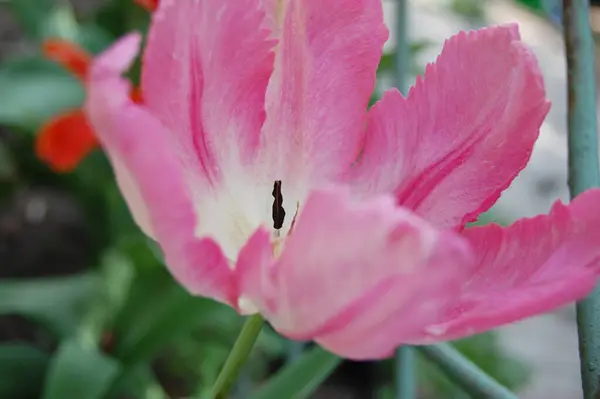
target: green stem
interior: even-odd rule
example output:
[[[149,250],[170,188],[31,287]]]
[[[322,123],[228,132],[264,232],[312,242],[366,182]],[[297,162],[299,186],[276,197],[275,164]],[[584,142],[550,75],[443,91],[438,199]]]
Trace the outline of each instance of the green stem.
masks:
[[[235,382],[240,371],[251,351],[253,346],[256,341],[264,323],[263,317],[258,313],[247,318],[245,323],[221,371],[218,376],[211,393],[211,399],[226,399],[229,392],[232,386]]]

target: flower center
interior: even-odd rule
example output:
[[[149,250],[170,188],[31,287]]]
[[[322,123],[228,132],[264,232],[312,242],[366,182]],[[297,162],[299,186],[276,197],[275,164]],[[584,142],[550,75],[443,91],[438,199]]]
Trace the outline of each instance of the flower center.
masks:
[[[296,210],[294,214],[288,230],[283,238],[281,235],[281,230],[285,221],[286,212],[283,206],[282,184],[281,180],[275,180],[272,194],[274,199],[272,209],[273,226],[274,230],[272,240],[273,253],[275,257],[278,257],[283,249],[284,244],[286,237],[292,233],[299,207],[299,201],[296,205]]]
[[[294,221],[305,192],[302,186],[286,185],[286,181],[274,180],[262,182],[244,178],[232,181],[229,187],[223,186],[208,195],[201,193],[195,194],[198,199],[196,203],[197,222],[195,228],[195,236],[199,238],[211,237],[219,244],[230,265],[234,267],[241,249],[259,226],[267,227],[270,231],[272,249],[275,257],[279,256],[286,240],[293,228]],[[296,203],[296,211],[292,210]]]
[[[284,236],[281,236],[281,229],[283,228],[285,220],[286,212],[283,206],[282,181],[277,179],[274,183],[272,192],[273,200],[272,209],[273,231],[271,239],[271,244],[274,257],[277,258],[281,253],[283,249],[286,237],[292,233],[295,220],[299,207],[299,201],[297,204],[297,208],[289,228]],[[252,301],[242,295],[238,300],[238,306],[242,314],[250,314],[258,312],[258,309]]]
[[[282,185],[281,179],[274,182],[274,186],[272,194],[274,199],[272,207],[273,228],[276,230],[276,236],[278,236],[279,231],[283,225],[285,219],[286,213],[283,207],[283,196],[281,191]]]

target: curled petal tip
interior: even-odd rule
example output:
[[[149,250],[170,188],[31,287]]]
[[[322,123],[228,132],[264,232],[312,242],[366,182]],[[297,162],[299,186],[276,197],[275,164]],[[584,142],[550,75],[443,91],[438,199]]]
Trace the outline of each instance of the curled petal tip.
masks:
[[[455,302],[441,320],[425,328],[423,338],[415,343],[429,343],[444,340],[459,339],[548,311],[580,299],[591,291],[600,273],[600,215],[599,209],[600,190],[594,188],[577,197],[568,205],[557,202],[548,215],[539,215],[535,217],[521,219],[506,228],[494,224],[467,228],[461,235],[468,240],[475,254],[475,262]]]
[[[142,35],[138,32],[132,32],[121,38],[108,49],[95,59],[92,68],[91,74],[94,79],[117,75],[121,74],[130,68],[140,50]]]

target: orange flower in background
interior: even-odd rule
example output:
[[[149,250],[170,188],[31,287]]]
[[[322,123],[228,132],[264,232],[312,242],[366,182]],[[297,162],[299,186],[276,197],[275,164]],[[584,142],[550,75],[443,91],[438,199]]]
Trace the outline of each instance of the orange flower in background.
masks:
[[[56,172],[63,173],[71,171],[99,144],[81,108],[67,111],[56,116],[44,124],[37,135],[35,146],[35,151],[38,158],[45,162]],[[58,63],[83,82],[86,78],[92,58],[90,54],[80,47],[70,42],[59,39],[47,39],[42,46],[42,51],[45,57]]]
[[[75,109],[61,114],[47,122],[42,128],[40,133],[37,137],[35,145],[35,149],[37,157],[44,161],[56,172],[64,173],[71,171],[76,168],[81,161],[94,149],[99,145],[98,141],[83,112],[81,109]]]
[[[93,150],[99,146],[94,132],[81,109],[73,109],[60,114],[52,118],[42,126],[36,138],[35,151],[38,158],[48,164],[54,172],[65,173],[74,170],[83,159]],[[93,56],[84,49],[73,43],[62,39],[47,39],[42,46],[42,51],[45,57],[58,63],[71,73],[83,83],[85,83]],[[158,0],[133,0],[150,12],[154,11],[158,5]],[[132,100],[137,103],[142,103],[141,89],[135,86],[130,94]]]
[[[61,39],[47,39],[42,46],[42,51],[45,57],[60,64],[68,70],[75,76],[83,81],[86,79],[92,57],[87,51],[72,43]]]
[[[152,12],[157,8],[159,0],[134,0],[135,4],[136,3],[150,12]]]
[[[65,173],[74,170],[85,157],[93,150],[99,146],[93,130],[87,120],[82,109],[73,109],[60,114],[51,119],[42,126],[36,138],[35,151],[38,158],[48,164],[53,171],[60,173]],[[90,64],[94,57],[76,44],[60,39],[48,39],[43,43],[42,50],[45,57],[58,63],[70,72],[84,83],[87,76]],[[131,93],[131,99],[138,103],[142,102],[141,90],[135,87]]]

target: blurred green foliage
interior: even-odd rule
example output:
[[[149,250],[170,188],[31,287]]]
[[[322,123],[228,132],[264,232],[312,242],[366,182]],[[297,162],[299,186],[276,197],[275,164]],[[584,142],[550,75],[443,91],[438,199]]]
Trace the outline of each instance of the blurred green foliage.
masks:
[[[140,233],[133,222],[114,182],[108,163],[100,151],[87,158],[72,174],[55,175],[33,156],[33,140],[40,125],[59,112],[80,106],[84,95],[81,85],[58,66],[42,58],[38,51],[2,60],[0,67],[0,201],[10,221],[11,203],[19,192],[39,187],[73,198],[84,214],[81,222],[92,243],[87,250],[84,264],[74,272],[67,257],[51,277],[44,256],[24,278],[22,273],[3,275],[0,285],[0,398],[87,399],[146,399],[190,396],[205,398],[241,326],[242,319],[230,308],[205,299],[192,297],[176,284],[166,271],[156,245]],[[9,9],[35,49],[46,37],[62,37],[78,43],[92,53],[101,51],[120,35],[131,30],[146,31],[149,18],[146,12],[128,0],[107,0],[96,12],[84,19],[78,18],[68,2],[48,0],[8,0],[0,4],[3,12]],[[288,344],[272,330],[265,328],[246,368],[244,389],[254,392],[238,397],[256,399],[307,398],[330,375],[341,360],[318,348],[309,349],[293,362],[282,368]],[[523,383],[527,374],[522,364],[504,355],[493,333],[456,343],[459,349],[498,380],[513,388]],[[465,396],[431,365],[419,361],[420,384],[430,396],[461,399]],[[46,234],[24,239],[33,253],[59,231],[51,226]],[[394,54],[385,54],[380,65],[380,74],[392,73]],[[376,368],[383,377],[392,375],[390,361],[363,366]],[[382,398],[389,397],[389,379],[376,380]],[[14,241],[29,222],[21,220],[9,238]],[[413,55],[425,48],[428,43],[413,43]],[[65,244],[72,247],[71,236],[65,235]],[[5,332],[14,328],[25,332],[14,334]],[[422,70],[415,64],[413,68],[415,75]],[[2,268],[8,269],[3,252]]]

